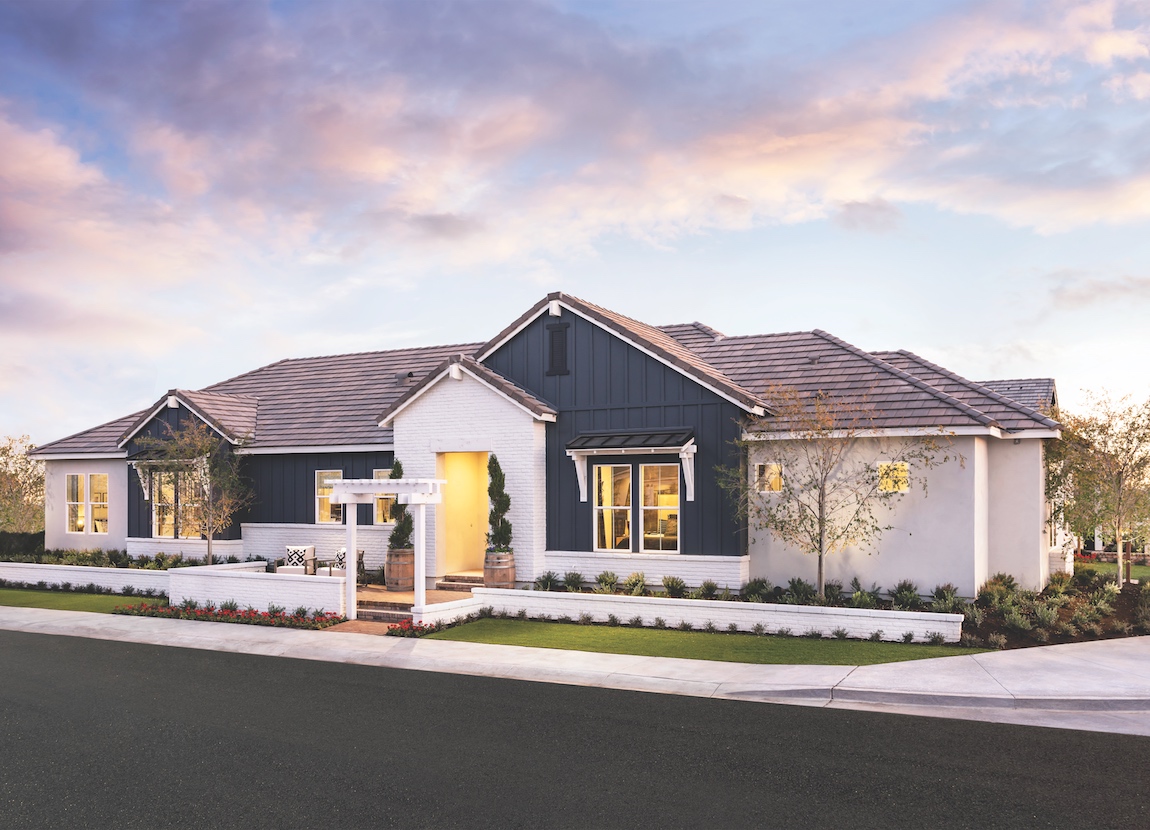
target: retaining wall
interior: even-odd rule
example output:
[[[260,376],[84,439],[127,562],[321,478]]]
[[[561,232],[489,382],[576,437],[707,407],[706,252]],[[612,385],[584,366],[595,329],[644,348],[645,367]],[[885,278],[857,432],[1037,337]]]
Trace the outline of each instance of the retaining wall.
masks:
[[[345,614],[344,592],[345,578],[341,577],[277,574],[241,569],[248,562],[228,565],[170,569],[169,602],[176,605],[188,598],[202,604],[209,601],[218,605],[233,599],[242,609],[250,606],[266,612],[271,604],[285,607],[289,612],[300,606]]]
[[[35,584],[42,581],[48,584],[70,583],[73,587],[93,584],[120,594],[127,585],[139,591],[150,588],[157,592],[168,593],[168,571],[156,570],[7,562],[0,562],[0,579]]]

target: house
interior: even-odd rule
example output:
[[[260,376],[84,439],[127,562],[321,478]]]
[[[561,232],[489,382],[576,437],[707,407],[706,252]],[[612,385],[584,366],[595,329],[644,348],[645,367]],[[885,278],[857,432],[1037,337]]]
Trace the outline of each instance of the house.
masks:
[[[235,447],[256,495],[253,503],[215,546],[217,554],[278,559],[287,545],[315,545],[322,559],[344,544],[343,507],[330,497],[334,479],[386,477],[398,457],[407,477],[445,479],[444,498],[428,522],[428,580],[482,567],[487,521],[487,458],[496,453],[507,477],[518,581],[527,583],[544,571],[645,573],[651,583],[670,573],[696,585],[707,579],[735,588],[752,576],[811,578],[814,561],[745,529],[715,469],[741,463],[737,441],[747,417],[771,417],[770,389],[783,385],[848,397],[865,394],[876,407],[876,430],[889,436],[944,429],[965,461],[931,470],[929,498],[908,496],[898,508],[899,530],[884,537],[875,555],[849,550],[830,558],[828,577],[885,584],[909,577],[925,587],[949,580],[970,596],[988,574],[1004,571],[1037,588],[1060,563],[1046,523],[1042,442],[1059,436],[1059,425],[1038,410],[1054,397],[1053,380],[971,382],[908,352],[866,352],[821,331],[728,337],[700,323],[654,327],[560,292],[542,299],[487,342],[280,361],[199,390],[169,390],[149,408],[38,448],[36,456],[46,462],[46,545],[51,548],[125,548],[133,555],[167,552],[202,557],[206,542],[181,528],[180,515],[196,497],[174,480],[141,480],[134,465],[141,435],[163,436],[165,424],[199,418]],[[381,564],[390,530],[391,504],[383,498],[355,507],[368,568]]]

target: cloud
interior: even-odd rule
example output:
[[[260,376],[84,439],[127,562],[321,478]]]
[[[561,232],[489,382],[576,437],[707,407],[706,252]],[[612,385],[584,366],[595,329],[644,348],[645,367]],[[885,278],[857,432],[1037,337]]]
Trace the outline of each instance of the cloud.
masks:
[[[881,198],[868,201],[854,201],[843,203],[838,213],[833,216],[833,221],[839,226],[849,230],[861,230],[877,233],[892,231],[898,226],[902,215],[898,208]]]
[[[1055,283],[1049,290],[1052,305],[1058,309],[1068,311],[1079,310],[1088,306],[1104,304],[1128,306],[1143,303],[1150,303],[1150,276],[1124,275],[1109,279],[1090,275],[1080,271],[1060,271],[1048,277]]]

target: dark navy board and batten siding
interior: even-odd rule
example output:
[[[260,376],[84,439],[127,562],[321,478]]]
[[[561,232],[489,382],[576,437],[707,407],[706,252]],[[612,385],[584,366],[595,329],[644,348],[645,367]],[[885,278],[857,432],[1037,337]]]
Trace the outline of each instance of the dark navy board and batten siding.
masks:
[[[295,523],[310,524],[315,522],[315,474],[317,470],[342,470],[344,478],[372,478],[374,469],[389,469],[394,458],[391,450],[368,453],[322,453],[244,456],[241,465],[242,474],[251,487],[254,495],[254,501],[218,539],[240,539],[239,523]],[[152,538],[150,504],[144,500],[138,477],[129,467],[129,538]],[[165,434],[163,423],[175,424],[175,417],[195,417],[182,407],[178,410],[164,409],[142,432],[159,437]],[[360,505],[358,519],[362,526],[373,522],[373,505]],[[138,449],[133,440],[128,447],[129,453]]]
[[[488,366],[554,406],[559,413],[555,423],[547,423],[547,549],[592,551],[592,463],[611,463],[609,458],[597,458],[588,465],[588,502],[580,502],[574,463],[566,455],[566,444],[581,433],[594,430],[693,427],[698,451],[695,458],[695,502],[687,502],[683,490],[680,502],[680,554],[743,555],[746,535],[740,528],[731,500],[718,485],[715,466],[738,464],[738,452],[733,442],[739,437],[740,408],[594,324],[564,309],[560,318],[541,315],[484,361]],[[567,350],[568,374],[547,374],[549,333],[547,327],[558,322],[569,323]],[[678,462],[674,455],[650,457],[652,462]],[[632,463],[635,456],[616,458],[621,463]]]

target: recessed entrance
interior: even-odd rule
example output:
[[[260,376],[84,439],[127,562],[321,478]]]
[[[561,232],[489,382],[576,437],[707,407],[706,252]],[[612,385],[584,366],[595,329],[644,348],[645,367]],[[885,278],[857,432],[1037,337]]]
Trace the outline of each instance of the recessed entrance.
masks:
[[[445,480],[442,505],[437,511],[437,574],[446,574],[483,569],[488,523],[488,454],[484,452],[457,452],[437,454],[437,478]]]

